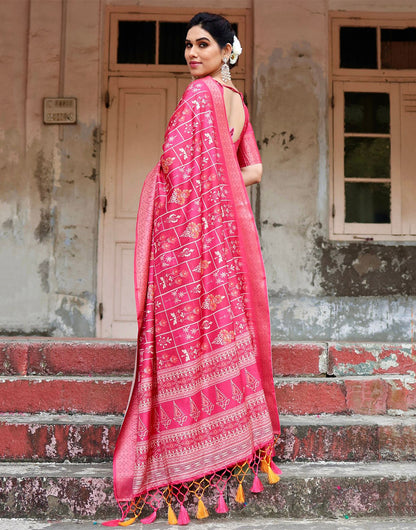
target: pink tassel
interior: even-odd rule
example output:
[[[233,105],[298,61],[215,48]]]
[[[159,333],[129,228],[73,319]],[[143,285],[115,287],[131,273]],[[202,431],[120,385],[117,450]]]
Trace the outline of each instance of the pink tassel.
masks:
[[[218,503],[216,510],[217,513],[228,513],[228,511],[229,511],[224,499],[223,494],[221,491],[219,498]]]
[[[263,491],[264,488],[262,483],[258,476],[256,475],[254,479],[252,487],[250,491],[254,493],[258,493],[262,491]]]
[[[178,518],[178,525],[182,525],[184,526],[189,524],[190,520],[189,516],[187,511],[183,505],[181,505],[181,506]]]
[[[121,519],[115,519],[117,520],[113,520],[102,522],[101,524],[104,526],[111,527],[115,527],[120,525],[118,523],[122,521]]]
[[[270,460],[270,467],[274,473],[278,474],[278,475],[282,474],[282,472],[279,468],[273,461],[274,460]]]
[[[152,514],[149,515],[149,516],[142,519],[139,521],[143,524],[150,524],[154,522],[156,518],[157,514],[157,510],[155,509]]]

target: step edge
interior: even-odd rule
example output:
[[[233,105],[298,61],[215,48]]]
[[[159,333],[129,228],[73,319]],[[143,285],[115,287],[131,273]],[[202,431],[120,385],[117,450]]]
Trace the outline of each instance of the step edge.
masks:
[[[323,477],[346,478],[378,478],[383,479],[388,477],[393,478],[399,478],[403,477],[416,479],[416,462],[409,461],[401,462],[343,462],[325,461],[323,462],[289,462],[279,463],[282,473],[282,480],[292,478],[304,478],[305,480]],[[104,478],[112,476],[112,462],[96,463],[54,463],[48,462],[42,463],[12,462],[10,463],[0,463],[0,477],[12,477],[25,478],[30,477],[57,478],[70,476],[76,478]]]

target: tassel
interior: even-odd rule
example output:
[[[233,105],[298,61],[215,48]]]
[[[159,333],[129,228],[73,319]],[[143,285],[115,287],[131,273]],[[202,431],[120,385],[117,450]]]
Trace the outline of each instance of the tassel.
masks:
[[[271,464],[266,459],[262,459],[260,467],[263,472],[267,473],[268,477],[268,480],[270,484],[275,484],[279,482],[280,478],[277,473],[273,471]],[[273,466],[277,469],[278,469],[277,466]]]
[[[245,501],[245,499],[243,487],[241,483],[239,483],[235,499],[236,502],[240,503],[244,503]]]
[[[157,510],[155,509],[152,514],[140,520],[142,521],[139,521],[143,524],[150,524],[154,522],[156,518],[157,514]]]
[[[103,522],[101,523],[103,526],[112,527],[119,526],[119,523],[123,521],[120,519],[115,519],[117,520],[112,520]]]
[[[202,500],[203,499],[199,499],[197,512],[196,517],[197,519],[201,519],[209,517],[209,514]]]
[[[274,473],[276,473],[278,475],[282,474],[282,472],[276,464],[275,464],[272,459],[270,462],[270,467]]]
[[[118,523],[120,524],[117,525],[122,526],[128,526],[132,524],[137,520],[137,516],[135,516],[129,519],[124,520]]]
[[[218,501],[218,504],[216,510],[217,513],[228,513],[228,511],[229,511],[224,499],[223,494],[221,491],[220,494]]]
[[[269,465],[265,458],[262,460],[261,461],[260,468],[262,472],[267,473],[268,473]]]
[[[269,466],[267,470],[268,480],[270,484],[275,484],[279,482],[280,481],[280,477],[271,469],[271,466]]]
[[[186,509],[183,505],[181,505],[180,512],[178,518],[178,525],[188,525],[190,521],[190,519],[188,513]]]
[[[250,491],[254,493],[258,493],[262,491],[263,491],[264,488],[262,483],[258,476],[256,475],[254,479],[252,487]]]
[[[171,504],[169,504],[168,509],[168,523],[171,525],[177,525],[178,523],[178,521],[174,512],[171,506]]]

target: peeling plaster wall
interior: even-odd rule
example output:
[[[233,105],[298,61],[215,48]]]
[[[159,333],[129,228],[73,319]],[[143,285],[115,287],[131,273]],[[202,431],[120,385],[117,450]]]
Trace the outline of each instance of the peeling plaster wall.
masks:
[[[4,82],[0,84],[0,157],[0,334],[17,334],[94,336],[95,324],[100,134],[100,93],[104,5],[194,7],[195,11],[208,8],[205,1],[167,0],[68,0],[67,5],[65,53],[61,54],[61,0],[0,0],[0,42]],[[328,11],[336,10],[416,12],[416,0],[240,0],[231,5],[225,0],[218,0],[215,8],[252,7],[254,36],[254,106],[252,116],[264,163],[264,178],[255,195],[256,211],[269,284],[273,338],[283,340],[363,340],[410,341],[412,307],[416,307],[416,250],[413,244],[351,243],[330,241],[328,237],[329,185],[328,156]],[[78,97],[78,124],[69,126],[45,126],[42,122],[42,97],[58,96],[60,73],[63,66],[63,95]]]
[[[416,247],[408,242],[401,245],[335,242],[328,239],[329,186],[328,153],[328,10],[393,11],[416,12],[416,1],[298,0],[294,3],[283,0],[254,0],[254,55],[256,107],[253,118],[264,165],[264,175],[257,197],[257,218],[264,255],[270,295],[273,339],[288,340],[385,340],[398,341],[411,340],[412,307],[416,307]]]
[[[54,0],[1,0],[0,5],[0,47],[7,51],[2,60],[7,81],[0,84],[0,114],[2,118],[0,184],[0,260],[1,264],[0,289],[0,334],[72,335],[91,336],[95,334],[95,315],[98,170],[99,116],[100,4],[95,1],[71,0],[67,6],[65,51],[61,55],[61,2]],[[43,125],[42,97],[59,95],[60,68],[63,68],[63,95],[76,97],[78,101],[78,124],[60,127]]]

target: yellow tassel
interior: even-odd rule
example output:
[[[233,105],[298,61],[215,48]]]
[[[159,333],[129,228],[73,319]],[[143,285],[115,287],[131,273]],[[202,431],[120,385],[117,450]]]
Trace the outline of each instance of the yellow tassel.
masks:
[[[197,519],[201,519],[209,517],[209,514],[202,500],[203,499],[199,499],[197,512],[196,517]]]
[[[245,501],[244,492],[241,482],[238,487],[235,499],[237,503],[244,503]]]
[[[270,484],[276,484],[278,481],[279,483],[280,477],[271,469],[270,464],[267,469],[268,480]]]
[[[270,469],[269,463],[265,460],[267,459],[262,459],[261,462],[260,468],[262,472],[267,473],[268,473],[268,469]]]
[[[128,526],[132,524],[136,521],[137,517],[138,516],[135,516],[131,518],[120,522],[117,524],[120,526]]]
[[[178,521],[177,522],[177,518],[171,506],[171,504],[169,504],[168,509],[168,523],[171,525],[177,525]]]

